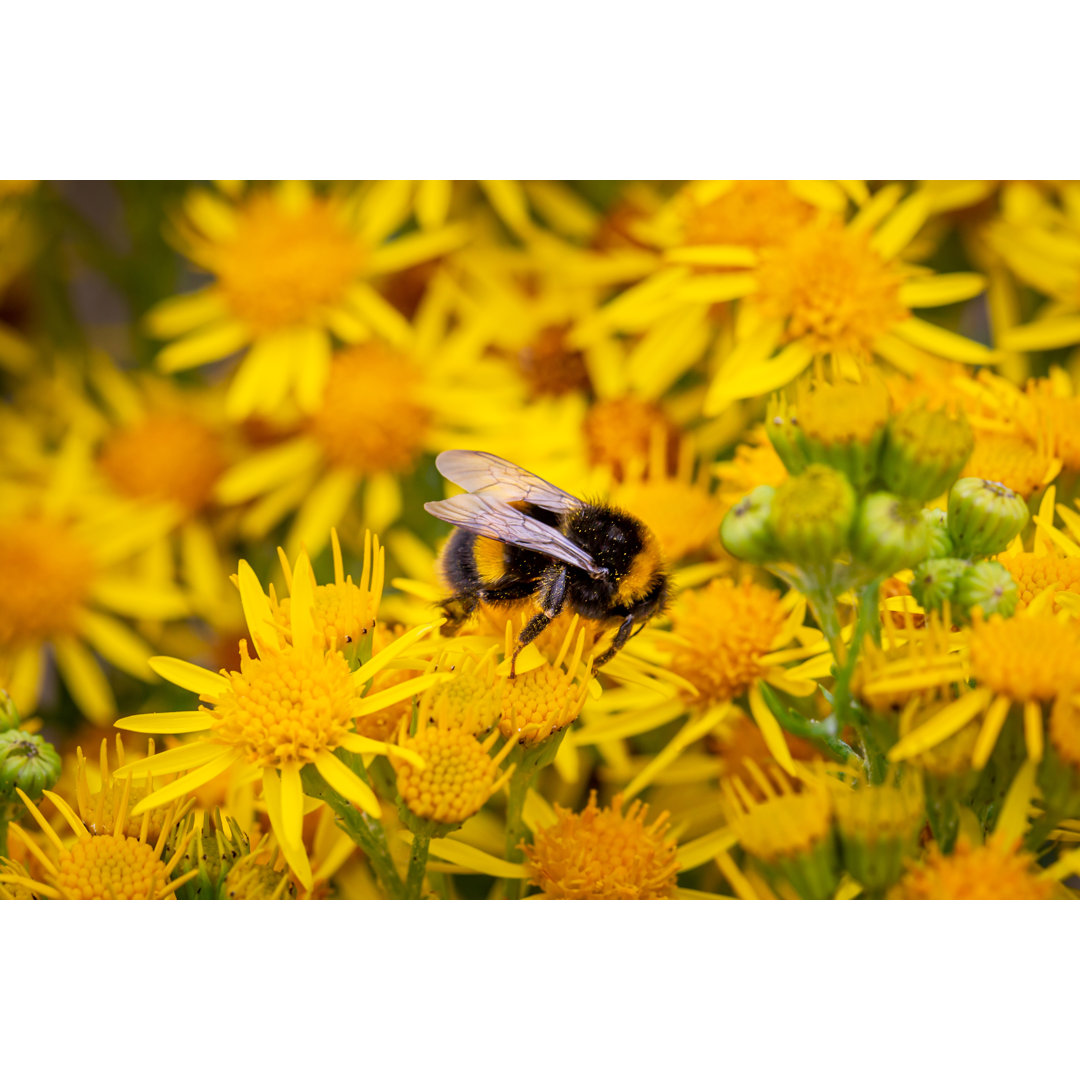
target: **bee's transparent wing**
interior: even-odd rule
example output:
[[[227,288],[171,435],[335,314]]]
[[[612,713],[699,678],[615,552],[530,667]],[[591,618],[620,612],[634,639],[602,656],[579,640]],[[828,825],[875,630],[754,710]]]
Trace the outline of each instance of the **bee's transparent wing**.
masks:
[[[437,518],[471,532],[515,546],[537,552],[579,568],[596,577],[606,576],[607,570],[596,563],[593,558],[556,529],[525,514],[504,502],[470,493],[458,495],[442,501],[425,503],[425,510]]]
[[[490,499],[508,502],[523,501],[559,513],[581,507],[582,501],[552,484],[512,463],[487,452],[462,450],[449,450],[439,454],[436,460],[437,469],[445,478],[462,487],[468,492]]]

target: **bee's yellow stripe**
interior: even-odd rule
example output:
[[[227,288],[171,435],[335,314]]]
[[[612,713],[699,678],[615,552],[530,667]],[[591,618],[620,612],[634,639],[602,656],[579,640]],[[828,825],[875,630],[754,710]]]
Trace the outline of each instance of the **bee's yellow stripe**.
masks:
[[[483,583],[490,584],[501,578],[505,571],[505,545],[500,541],[485,537],[477,536],[473,546],[473,553],[477,569],[478,575]]]
[[[646,595],[650,581],[661,565],[658,543],[650,532],[641,551],[634,557],[629,570],[619,581],[615,599],[619,603],[632,603]]]

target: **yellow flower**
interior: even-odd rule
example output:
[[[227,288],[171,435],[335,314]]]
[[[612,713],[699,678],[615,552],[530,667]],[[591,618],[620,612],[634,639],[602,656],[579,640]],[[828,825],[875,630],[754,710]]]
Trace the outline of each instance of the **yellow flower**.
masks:
[[[461,244],[467,235],[459,225],[418,233],[387,242],[409,213],[381,188],[350,194],[318,192],[304,182],[285,182],[242,192],[236,202],[202,187],[190,191],[173,230],[183,254],[215,276],[213,283],[202,290],[163,302],[149,314],[149,326],[158,337],[179,339],[162,350],[158,362],[163,371],[176,372],[222,359],[240,350],[247,350],[229,388],[226,405],[232,418],[272,412],[292,398],[305,413],[315,411],[323,397],[330,371],[331,335],[350,343],[376,335],[399,347],[407,345],[413,333],[406,320],[371,286],[371,279],[428,260]]]
[[[363,504],[363,520],[380,531],[398,519],[405,505],[400,482],[417,468],[421,455],[461,442],[497,451],[498,430],[514,423],[521,394],[515,377],[493,359],[479,359],[484,335],[475,333],[472,325],[452,325],[445,297],[446,279],[440,278],[430,288],[416,317],[417,335],[408,347],[373,340],[346,347],[328,356],[325,389],[298,430],[280,442],[254,453],[225,472],[214,490],[225,505],[247,504],[240,519],[241,534],[252,539],[263,536],[285,516],[297,510],[286,544],[290,548],[305,546],[314,557],[322,550],[331,527],[340,524],[360,491]]]
[[[417,627],[353,672],[341,651],[327,651],[316,627],[314,579],[306,553],[298,559],[292,573],[289,640],[277,623],[271,606],[250,566],[241,560],[238,579],[249,635],[257,654],[249,657],[246,640],[241,643],[241,671],[213,673],[179,659],[156,657],[151,664],[162,677],[200,696],[208,704],[195,711],[130,716],[117,722],[117,727],[147,733],[200,733],[192,742],[117,771],[116,775],[154,775],[192,770],[141,801],[135,810],[142,812],[192,790],[242,760],[260,768],[264,795],[273,831],[292,869],[307,889],[312,887],[311,867],[302,840],[304,794],[300,774],[305,765],[313,764],[328,785],[375,818],[382,812],[372,789],[333,751],[389,754],[410,758],[420,768],[424,763],[410,751],[357,734],[354,720],[417,694],[446,676],[439,673],[422,676],[379,694],[365,693],[369,680],[437,624]]]
[[[824,217],[803,226],[777,245],[763,249],[753,271],[732,276],[744,279],[737,291],[753,317],[739,320],[739,331],[719,365],[705,403],[706,415],[716,415],[734,401],[772,391],[797,377],[815,357],[832,356],[845,365],[880,357],[904,371],[916,370],[928,355],[970,363],[987,363],[992,357],[987,347],[911,315],[912,309],[950,304],[976,296],[985,286],[981,275],[966,273],[933,275],[903,264],[898,256],[926,219],[929,207],[925,194],[916,192],[897,204],[897,188],[885,187],[868,200],[846,226],[835,216]]]
[[[149,648],[123,619],[174,619],[188,614],[188,602],[171,581],[164,582],[132,567],[129,560],[150,548],[170,531],[175,519],[168,507],[143,507],[95,494],[93,480],[80,468],[56,461],[42,491],[34,484],[0,484],[0,677],[22,714],[32,713],[40,697],[48,652],[55,658],[57,669],[81,712],[96,723],[105,723],[117,714],[113,690],[94,653],[133,677],[150,682]]]
[[[594,789],[585,808],[579,815],[556,805],[557,822],[537,830],[533,844],[524,847],[531,879],[549,899],[667,899],[673,895],[679,867],[674,841],[666,836],[670,816],[664,811],[649,825],[644,824],[649,808],[636,800],[624,811],[624,796],[616,793],[609,808],[599,811]]]
[[[975,848],[966,837],[961,837],[951,855],[932,852],[923,864],[914,864],[892,893],[893,898],[912,900],[1041,900],[1052,899],[1054,884],[1049,878],[1036,876],[1037,866],[1033,854],[1019,851],[1017,842],[994,841]]]
[[[74,844],[65,843],[34,804],[20,790],[19,795],[45,837],[51,850],[49,855],[20,826],[13,824],[9,827],[44,869],[45,880],[39,881],[20,871],[0,873],[0,882],[29,890],[38,897],[53,899],[166,899],[198,873],[194,870],[171,880],[194,827],[184,830],[176,852],[168,862],[162,859],[167,837],[184,811],[179,798],[163,800],[167,809],[155,843],[149,843],[150,814],[136,808],[129,817],[127,801],[123,801],[111,832],[97,833],[90,831],[66,801],[50,791],[44,795],[60,813],[75,835]],[[136,832],[131,831],[131,818],[142,813],[142,822]]]

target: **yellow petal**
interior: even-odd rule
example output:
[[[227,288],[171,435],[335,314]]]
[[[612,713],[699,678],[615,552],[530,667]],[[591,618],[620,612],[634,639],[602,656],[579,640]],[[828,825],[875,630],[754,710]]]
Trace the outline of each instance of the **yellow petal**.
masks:
[[[795,774],[794,763],[788,746],[779,723],[762,696],[759,686],[755,684],[749,692],[749,702],[751,711],[769,751],[777,762],[791,775]]]
[[[677,850],[677,858],[680,871],[690,870],[713,860],[717,855],[730,849],[736,842],[736,838],[730,829],[726,827],[714,831],[680,846]]]
[[[377,798],[368,785],[339,759],[328,751],[323,751],[314,758],[316,767],[327,783],[344,798],[358,805],[366,814],[378,819],[381,815],[381,808]]]
[[[228,321],[194,332],[161,350],[157,359],[158,368],[165,373],[173,373],[223,359],[245,347],[251,340],[251,332],[239,322]]]
[[[418,769],[425,769],[426,762],[421,755],[410,749],[395,744],[373,739],[354,733],[349,733],[342,738],[342,745],[354,753],[367,754],[381,754],[398,758],[408,761]]]
[[[314,617],[315,595],[314,573],[307,552],[303,551],[297,560],[292,577],[292,588],[290,600],[291,627],[293,647],[298,652],[314,652],[316,648],[316,635]]]
[[[213,286],[196,292],[170,298],[156,305],[147,315],[145,321],[150,335],[159,338],[173,338],[224,319],[228,312],[221,293]]]
[[[871,242],[872,247],[885,259],[891,259],[898,255],[916,235],[922,227],[930,213],[930,202],[925,192],[915,192],[900,204],[876,231]]]
[[[266,768],[263,773],[263,792],[272,829],[290,866],[306,889],[312,889],[313,879],[309,859],[302,842],[302,787],[297,798],[296,787],[300,781],[298,771],[293,771],[284,783],[274,768]]]
[[[151,681],[152,675],[148,662],[152,654],[149,646],[125,624],[105,614],[83,610],[77,617],[77,626],[80,633],[101,656],[120,669],[144,681]]]
[[[911,280],[901,286],[899,297],[901,303],[910,308],[943,306],[968,300],[982,293],[986,287],[986,280],[982,275],[974,273],[952,273]]]
[[[1037,760],[1029,759],[1021,766],[1006,795],[993,835],[1011,843],[1019,841],[1027,831],[1031,805],[1038,793],[1036,781],[1038,765]]]
[[[368,268],[371,274],[393,273],[443,255],[465,244],[469,238],[469,228],[463,224],[455,224],[438,229],[418,232],[384,246],[372,256]]]
[[[672,762],[689,746],[712,731],[723,718],[730,706],[727,702],[720,705],[710,707],[703,715],[688,721],[663,749],[653,756],[646,766],[638,773],[624,789],[624,795],[628,800],[645,788],[659,772]]]
[[[221,756],[233,752],[225,744],[204,738],[165,751],[143,759],[125,764],[114,771],[114,777],[123,778],[129,775],[137,777],[162,775],[196,768]]]
[[[667,263],[715,267],[754,267],[757,263],[757,256],[751,248],[733,245],[696,245],[670,248],[664,254],[664,259]]]
[[[444,620],[418,626],[403,635],[378,653],[353,673],[354,682],[359,686],[363,686],[376,674],[401,655],[409,648],[443,624]]]
[[[732,402],[761,395],[785,386],[798,376],[809,364],[813,355],[811,349],[799,340],[790,344],[772,360],[742,367],[737,371],[730,358],[711,386],[704,405],[705,415],[716,415]]]
[[[525,866],[512,863],[488,854],[461,842],[443,838],[430,840],[429,853],[435,857],[456,865],[495,877],[506,878],[528,878],[528,871]]]
[[[1011,328],[1001,334],[999,343],[1002,348],[1017,351],[1038,351],[1054,349],[1080,343],[1080,316],[1061,316],[1037,321],[1024,326]]]
[[[263,591],[257,575],[245,559],[241,559],[236,576],[237,583],[240,587],[240,602],[244,608],[244,618],[256,652],[261,656],[282,651],[282,636],[270,607],[270,602]]]
[[[174,684],[206,698],[213,700],[230,687],[229,680],[222,675],[177,658],[157,656],[148,661],[150,668],[159,676]]]
[[[116,720],[114,726],[126,730],[149,734],[178,734],[207,731],[211,728],[213,720],[212,715],[208,710],[193,710],[189,711],[161,712],[137,714]]]
[[[116,705],[110,685],[100,665],[86,647],[72,636],[55,639],[53,645],[56,662],[65,684],[79,709],[94,723],[102,723],[116,715]]]
[[[985,688],[969,692],[942,709],[932,718],[904,736],[889,750],[888,757],[891,762],[902,761],[937,745],[960,730],[988,705],[993,693]]]
[[[434,685],[454,677],[452,673],[444,672],[437,672],[431,674],[423,675],[409,681],[374,694],[370,694],[361,699],[359,705],[353,709],[353,717],[366,716],[392,705],[406,700]]]
[[[287,480],[304,475],[319,467],[323,460],[322,453],[315,441],[301,436],[250,456],[224,473],[215,488],[215,497],[224,503],[231,504],[243,502],[253,497],[280,487]]]
[[[910,317],[896,324],[891,331],[891,335],[940,357],[964,363],[986,364],[995,362],[995,357],[987,347],[977,342],[914,317]]]

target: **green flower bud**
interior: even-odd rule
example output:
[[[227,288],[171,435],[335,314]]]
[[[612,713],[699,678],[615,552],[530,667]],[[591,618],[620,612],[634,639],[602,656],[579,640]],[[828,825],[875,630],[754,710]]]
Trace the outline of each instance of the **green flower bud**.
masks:
[[[889,414],[889,396],[884,384],[875,379],[863,383],[843,382],[821,384],[808,392],[799,394],[797,400],[797,414],[803,452],[808,462],[825,464],[845,474],[857,490],[865,489],[877,472],[881,447]]]
[[[39,736],[15,730],[0,732],[0,798],[11,801],[17,786],[34,802],[40,800],[44,790],[53,786],[59,778],[61,770],[61,759],[54,747]]]
[[[233,900],[266,900],[295,899],[296,889],[290,878],[288,868],[276,872],[268,863],[257,861],[265,857],[256,851],[243,857],[232,866],[221,885],[218,898]]]
[[[761,485],[745,496],[728,511],[721,525],[721,539],[725,548],[733,557],[750,562],[759,563],[769,560],[775,553],[770,517],[772,502],[775,492],[771,486]]]
[[[917,503],[899,497],[889,492],[877,492],[866,497],[857,510],[852,538],[852,551],[857,561],[879,574],[890,574],[902,569],[914,566],[925,559],[929,549],[930,537],[929,528]]]
[[[856,506],[855,492],[846,476],[827,466],[815,464],[807,467],[803,473],[788,480],[777,489],[773,497],[770,518],[780,557],[800,565],[818,565],[828,563],[846,549]]]
[[[793,412],[776,397],[770,404],[769,416],[766,425],[766,433],[783,464],[791,475],[796,475],[802,472],[808,463],[802,446],[801,432]]]
[[[204,817],[202,828],[193,834],[175,872],[178,877],[195,869],[199,874],[184,884],[176,893],[179,899],[208,900],[218,899],[228,873],[239,860],[250,853],[249,839],[235,820],[227,816],[223,819],[220,810],[214,809],[213,820]],[[183,823],[178,823],[165,846],[163,857],[167,862],[175,851],[175,841],[186,831]]]
[[[952,540],[948,530],[948,525],[946,511],[939,509],[925,509],[921,512],[929,527],[930,540],[928,559],[951,558],[955,553]]]
[[[966,477],[957,481],[950,490],[948,502],[948,527],[957,553],[967,557],[978,557],[1000,552],[1027,524],[1029,513],[1025,502],[1018,494],[1003,484],[975,477]]]
[[[889,490],[923,503],[945,492],[956,479],[970,456],[974,445],[970,425],[964,415],[952,416],[945,410],[930,410],[920,403],[909,407],[889,420],[881,459],[880,478]]]
[[[946,601],[953,602],[959,580],[971,565],[968,561],[954,558],[936,558],[926,560],[915,567],[914,577],[910,585],[911,592],[916,601],[927,611],[940,610]]]
[[[11,730],[18,728],[21,721],[18,711],[6,690],[0,690],[0,732]]]
[[[969,617],[977,607],[987,617],[996,613],[1008,618],[1015,611],[1019,597],[1017,586],[1009,571],[1000,563],[992,561],[983,561],[968,567],[958,581],[955,593],[955,600],[960,612]]]

